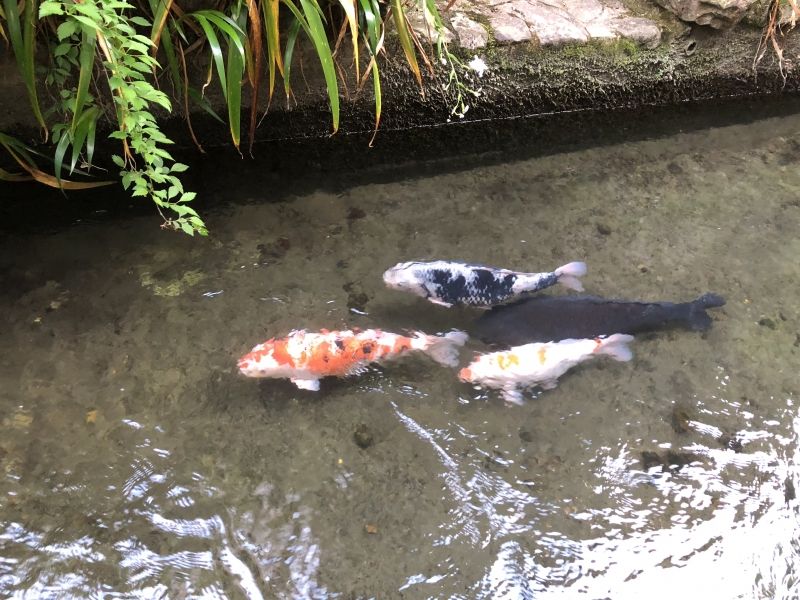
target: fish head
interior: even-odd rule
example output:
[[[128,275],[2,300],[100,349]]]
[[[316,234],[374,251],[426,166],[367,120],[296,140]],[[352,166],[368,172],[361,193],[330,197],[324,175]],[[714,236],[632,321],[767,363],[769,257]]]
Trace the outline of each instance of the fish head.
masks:
[[[255,347],[248,353],[241,357],[238,361],[237,365],[240,373],[248,377],[264,378],[265,377],[282,377],[285,370],[286,365],[279,363],[274,356],[274,343],[270,340]]]
[[[390,288],[413,293],[423,297],[427,297],[428,293],[424,285],[424,280],[419,275],[415,267],[417,263],[412,262],[398,263],[398,264],[384,272],[383,279],[386,285]]]

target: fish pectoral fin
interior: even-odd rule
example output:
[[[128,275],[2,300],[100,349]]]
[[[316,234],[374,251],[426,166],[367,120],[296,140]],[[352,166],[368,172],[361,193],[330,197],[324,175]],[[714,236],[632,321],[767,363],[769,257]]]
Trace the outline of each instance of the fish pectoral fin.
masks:
[[[429,296],[428,300],[432,303],[445,307],[449,308],[453,306],[452,303],[448,303],[438,299]]]
[[[556,388],[558,384],[557,380],[553,379],[554,380],[546,380],[539,383],[539,386],[544,390],[551,390]]]
[[[344,375],[346,377],[356,376],[361,375],[368,371],[369,369],[367,365],[355,365],[346,371]]]
[[[515,387],[510,387],[502,389],[502,396],[505,401],[510,404],[519,405],[523,405],[523,396],[521,391]]]
[[[289,380],[296,385],[300,389],[312,391],[319,391],[320,387],[320,379],[297,379],[293,378]]]

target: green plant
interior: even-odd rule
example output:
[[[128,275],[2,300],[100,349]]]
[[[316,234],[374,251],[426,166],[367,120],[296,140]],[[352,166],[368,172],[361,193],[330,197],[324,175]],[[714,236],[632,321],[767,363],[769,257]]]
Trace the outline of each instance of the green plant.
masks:
[[[40,6],[39,17],[60,16],[63,20],[57,29],[58,44],[52,53],[61,71],[68,72],[70,66],[80,69],[76,88],[61,90],[61,113],[70,116],[69,123],[58,123],[53,127],[56,173],[60,172],[65,153],[71,146],[73,167],[81,150],[86,147],[87,161],[91,164],[95,126],[99,112],[88,92],[96,50],[100,52],[107,83],[113,99],[118,128],[110,136],[121,141],[122,153],[111,156],[113,161],[120,169],[123,187],[132,190],[132,196],[150,196],[164,220],[164,227],[180,229],[189,234],[206,233],[205,225],[194,210],[186,204],[194,198],[194,193],[185,191],[177,174],[186,170],[188,166],[176,162],[162,146],[172,143],[159,129],[151,108],[154,104],[171,112],[171,103],[164,93],[156,89],[146,78],[159,64],[151,55],[152,43],[149,37],[137,33],[134,24],[145,28],[151,24],[141,16],[128,17],[124,12],[134,7],[124,0],[85,0],[81,2],[46,0]],[[65,77],[62,72],[54,77]]]
[[[258,98],[263,74],[268,76],[267,89],[271,103],[277,79],[282,80],[287,101],[293,96],[291,81],[292,58],[301,32],[309,40],[320,63],[325,81],[334,134],[339,129],[342,67],[337,58],[349,32],[353,66],[359,91],[371,80],[375,106],[375,133],[379,126],[383,106],[379,62],[384,51],[385,19],[393,19],[404,57],[422,90],[422,63],[433,73],[433,66],[408,22],[403,0],[327,0],[218,0],[215,8],[186,13],[176,0],[137,0],[137,5],[123,0],[43,0],[1,0],[0,37],[9,40],[28,91],[32,112],[43,130],[44,139],[52,138],[55,177],[49,182],[64,188],[93,185],[63,179],[62,172],[87,174],[92,168],[98,123],[108,112],[116,125],[111,137],[120,141],[122,150],[111,158],[119,168],[123,186],[135,196],[151,197],[162,217],[164,227],[205,235],[205,224],[188,204],[196,195],[185,191],[178,175],[189,167],[175,161],[165,147],[171,143],[158,126],[156,110],[172,112],[171,101],[157,86],[161,68],[155,57],[160,51],[198,148],[189,117],[192,102],[228,125],[233,145],[240,148],[243,89],[249,88],[249,136],[251,153],[259,118]],[[470,91],[457,75],[462,65],[447,48],[442,35],[436,35],[436,52],[449,69],[446,87],[456,95],[455,115],[465,112],[464,94]],[[37,37],[43,35],[49,49],[45,83],[56,90],[53,106],[42,112],[36,78],[35,52]],[[210,52],[207,77],[200,87],[190,83],[187,56],[205,48]],[[7,141],[3,146],[32,178],[44,180],[29,151]],[[216,114],[203,93],[216,77],[228,112],[225,119]],[[429,25],[440,34],[444,25],[433,0],[417,0]],[[369,60],[362,75],[361,49]],[[2,171],[0,178],[10,179],[11,173]]]

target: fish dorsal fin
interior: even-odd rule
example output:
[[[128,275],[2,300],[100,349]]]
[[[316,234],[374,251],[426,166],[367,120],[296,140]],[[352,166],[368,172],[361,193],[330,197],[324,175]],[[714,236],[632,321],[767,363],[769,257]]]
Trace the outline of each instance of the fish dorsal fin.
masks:
[[[293,378],[289,380],[296,385],[300,389],[312,391],[319,391],[320,387],[320,383],[319,379],[299,379]]]

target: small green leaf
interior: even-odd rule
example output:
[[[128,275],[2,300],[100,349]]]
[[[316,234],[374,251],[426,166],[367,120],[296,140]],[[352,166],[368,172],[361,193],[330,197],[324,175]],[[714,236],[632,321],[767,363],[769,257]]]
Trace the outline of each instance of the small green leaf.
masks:
[[[57,37],[60,42],[69,37],[77,31],[78,27],[77,22],[71,20],[67,20],[59,25],[57,29]]]
[[[58,45],[53,52],[53,56],[57,57],[62,56],[67,54],[71,48],[71,44],[65,42]]]
[[[183,220],[180,221],[180,226],[182,230],[186,233],[191,236],[193,236],[195,232],[193,227],[187,222]]]
[[[55,15],[60,15],[64,14],[60,3],[58,2],[46,0],[41,6],[39,10],[39,18],[42,19],[48,16]]]

